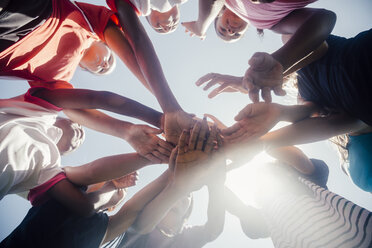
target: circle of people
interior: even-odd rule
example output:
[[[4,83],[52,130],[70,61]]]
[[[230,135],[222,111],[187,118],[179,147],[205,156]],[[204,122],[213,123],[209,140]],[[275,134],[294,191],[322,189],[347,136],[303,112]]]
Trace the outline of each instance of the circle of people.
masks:
[[[365,31],[350,39],[331,35],[337,17],[332,11],[306,7],[317,0],[199,0],[198,20],[182,23],[189,35],[204,39],[208,28],[213,21],[217,36],[227,42],[236,42],[243,36],[249,25],[254,26],[261,35],[265,29],[282,35],[283,47],[272,53],[257,52],[249,60],[249,66],[242,77],[212,73],[204,75],[195,83],[210,91],[209,98],[225,92],[239,92],[248,95],[252,102],[239,112],[232,126],[227,127],[214,117],[200,119],[184,111],[171,91],[154,48],[140,20],[142,15],[157,33],[171,33],[180,23],[180,5],[187,0],[106,0],[109,8],[67,0],[0,0],[0,76],[15,77],[27,80],[31,87],[23,96],[0,100],[0,199],[9,194],[19,194],[28,199],[33,206],[19,226],[0,243],[0,247],[131,247],[197,248],[214,240],[223,232],[225,210],[238,217],[245,235],[253,239],[270,237],[275,247],[372,247],[372,217],[369,211],[328,190],[328,167],[323,161],[309,158],[295,145],[330,139],[338,146],[343,159],[341,168],[360,189],[372,193],[372,128],[371,96],[372,92],[372,30]],[[143,85],[157,98],[163,113],[112,92],[74,88],[69,82],[78,66],[92,73],[102,75],[112,71],[116,64],[114,53],[118,56]],[[259,207],[247,205],[224,185],[227,172],[245,164],[263,150],[278,160],[262,165],[262,174],[273,184],[271,193],[260,192],[256,200]],[[137,152],[104,157],[80,166],[61,166],[61,156],[76,149],[85,138],[81,125],[126,140]],[[109,216],[106,212],[123,202],[127,188],[136,185],[138,168],[161,163],[169,164],[168,169],[124,203],[116,213]],[[206,185],[209,193],[208,219],[204,226],[189,226],[185,224],[192,211],[193,199],[191,193]],[[271,94],[286,95],[282,85],[286,83],[298,89],[298,105],[282,105],[271,102]],[[136,118],[153,126],[134,124],[111,117],[98,109]],[[293,123],[277,130],[270,130],[281,120]],[[57,117],[61,110],[68,118]],[[159,137],[163,132],[165,139]]]

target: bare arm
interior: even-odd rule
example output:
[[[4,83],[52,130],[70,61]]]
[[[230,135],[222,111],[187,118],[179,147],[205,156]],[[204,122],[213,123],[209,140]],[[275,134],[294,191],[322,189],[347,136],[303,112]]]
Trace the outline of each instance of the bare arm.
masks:
[[[127,2],[119,0],[116,0],[116,4],[118,11],[119,22],[125,31],[126,37],[133,50],[139,66],[146,81],[150,86],[160,105],[164,112],[173,112],[181,109],[181,108],[173,94],[164,75],[160,62],[155,52],[153,45],[139,19],[132,7]]]
[[[326,39],[333,29],[336,19],[336,15],[331,11],[323,9],[316,9],[306,8],[304,9],[295,10],[273,27],[272,30],[278,33],[285,34],[293,34],[292,38],[283,46],[279,50],[275,51],[272,55],[283,67],[284,72],[300,60],[319,47]]]
[[[98,91],[83,89],[57,89],[53,90],[45,89],[40,89],[33,93],[33,95],[49,102],[59,107],[67,109],[101,109],[124,115],[136,118],[142,120],[155,126],[160,127],[161,123],[162,113],[155,110],[130,99],[108,91]]]
[[[181,23],[186,29],[186,31],[189,31],[191,36],[195,35],[203,39],[207,30],[210,25],[218,15],[225,3],[225,0],[199,0],[199,13],[197,21],[185,22]]]
[[[118,178],[135,171],[147,165],[152,164],[148,160],[141,156],[136,153],[130,153],[128,154],[123,154],[104,157],[83,165],[74,167],[70,166],[64,168],[67,178],[73,183],[79,185],[88,185],[113,179]]]
[[[131,199],[129,199],[115,215],[111,216],[109,222],[106,233],[105,238],[102,242],[102,244],[111,240],[123,233],[132,225],[140,211],[144,208],[146,204],[158,195],[164,188],[168,184],[169,180],[170,173],[167,169],[163,174],[134,195]]]
[[[298,70],[319,59],[324,55],[325,55],[328,49],[328,45],[326,41],[324,41],[320,46],[304,58],[299,61],[289,68],[284,74],[284,76],[285,76],[297,71]],[[283,44],[284,43],[285,43],[293,36],[291,35],[282,35]]]
[[[292,145],[309,143],[324,140],[337,135],[359,131],[367,126],[364,122],[344,114],[336,114],[326,117],[321,117],[309,118],[266,134],[259,139],[267,150],[285,146],[292,146]]]

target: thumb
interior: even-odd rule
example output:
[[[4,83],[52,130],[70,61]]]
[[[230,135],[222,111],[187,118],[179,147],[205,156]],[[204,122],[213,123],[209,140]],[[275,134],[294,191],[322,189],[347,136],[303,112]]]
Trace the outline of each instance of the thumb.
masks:
[[[251,67],[255,69],[259,69],[260,67],[260,65],[264,64],[265,58],[265,53],[260,52],[256,52],[249,60],[248,63]]]
[[[244,118],[251,117],[253,114],[253,104],[250,104],[248,105],[238,113],[239,114],[235,116],[234,120],[236,121],[240,121],[244,119]]]
[[[155,134],[161,134],[162,132],[162,130],[157,128],[154,128],[149,126],[145,126],[144,129],[144,130],[146,133]]]

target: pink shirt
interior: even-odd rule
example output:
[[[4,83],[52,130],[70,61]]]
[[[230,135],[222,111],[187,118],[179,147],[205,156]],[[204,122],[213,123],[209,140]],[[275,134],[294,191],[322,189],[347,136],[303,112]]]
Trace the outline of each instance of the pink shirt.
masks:
[[[269,29],[278,23],[285,17],[294,10],[298,9],[303,8],[309,4],[314,2],[318,0],[277,0],[271,3],[254,4],[247,0],[226,0],[226,7],[247,22],[252,24],[255,27],[261,29]]]
[[[0,53],[0,76],[13,76],[29,80],[30,86],[40,86],[50,88],[61,88],[72,87],[68,82],[72,77],[83,55],[85,49],[89,47],[93,41],[100,39],[104,40],[103,32],[113,12],[106,8],[85,3],[78,3],[67,0],[53,0],[53,10],[51,16],[40,26],[19,41]]]

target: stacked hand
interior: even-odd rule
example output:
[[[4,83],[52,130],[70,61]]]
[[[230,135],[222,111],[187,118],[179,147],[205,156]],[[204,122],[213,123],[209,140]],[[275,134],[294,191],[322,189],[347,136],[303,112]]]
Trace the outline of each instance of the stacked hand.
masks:
[[[269,131],[279,122],[281,113],[280,108],[278,104],[268,103],[254,103],[252,104],[248,104],[245,108],[241,110],[235,118],[237,122],[232,126],[221,131],[224,136],[225,140],[229,143],[233,143],[246,142],[251,141],[265,134]]]
[[[164,129],[166,140],[171,143],[175,145],[177,144],[180,136],[183,130],[190,130],[193,126],[196,121],[193,119],[193,115],[188,114],[185,112],[181,110],[173,112],[165,113],[164,124]]]
[[[159,129],[153,128],[149,126],[145,125],[132,125],[129,129],[128,133],[130,133],[126,139],[133,148],[142,156],[154,163],[166,163],[169,161],[169,157],[173,147],[171,144],[161,139],[157,135],[163,132]]]
[[[201,122],[197,122],[192,129],[191,134],[187,131],[183,131],[180,138],[176,149],[173,150],[170,161],[170,170],[173,171],[174,179],[176,185],[191,191],[198,189],[208,182],[208,175],[211,176],[211,172],[217,170],[216,166],[221,164],[211,162],[212,156],[216,146],[218,138],[217,129],[214,125],[210,131],[205,119]]]
[[[273,90],[275,94],[281,96],[285,95],[285,91],[282,89],[283,77],[283,66],[268,53],[256,52],[248,62],[250,66],[246,72],[243,81],[243,87],[249,91],[249,95],[250,99],[254,102],[259,102],[259,92],[261,89],[261,95],[265,102],[271,102],[271,90]]]
[[[240,92],[244,94],[248,94],[248,90],[244,88],[242,84],[243,80],[243,77],[237,77],[229,75],[225,75],[216,73],[209,73],[199,79],[196,83],[197,86],[200,86],[206,84],[203,89],[204,90],[206,91],[212,87],[216,85],[220,85],[209,93],[208,98],[212,98],[223,92]]]

